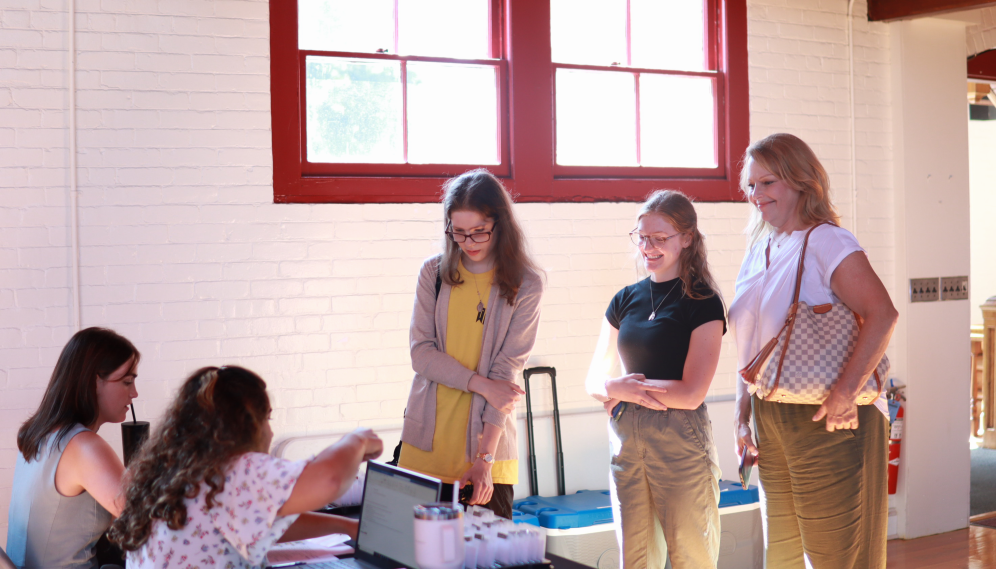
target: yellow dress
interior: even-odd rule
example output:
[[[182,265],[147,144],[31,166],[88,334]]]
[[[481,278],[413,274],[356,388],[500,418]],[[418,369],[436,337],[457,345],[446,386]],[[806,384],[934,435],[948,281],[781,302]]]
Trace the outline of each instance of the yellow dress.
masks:
[[[467,433],[473,394],[437,384],[435,428],[433,435],[432,451],[427,452],[406,443],[402,444],[399,466],[438,478],[447,483],[455,483],[473,464],[465,461]],[[476,370],[480,360],[483,338],[484,323],[476,321],[478,302],[487,307],[494,270],[476,275],[467,271],[461,262],[459,270],[463,284],[451,288],[447,317],[447,333],[446,352],[469,370]],[[513,460],[495,461],[492,470],[492,481],[497,484],[516,484],[518,480],[518,460]]]

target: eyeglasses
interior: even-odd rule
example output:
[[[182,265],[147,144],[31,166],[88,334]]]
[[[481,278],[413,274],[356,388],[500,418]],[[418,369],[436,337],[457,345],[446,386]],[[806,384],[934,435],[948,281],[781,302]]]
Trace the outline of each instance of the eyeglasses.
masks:
[[[682,234],[681,232],[677,233],[673,235],[664,237],[657,235],[646,235],[642,234],[637,231],[633,231],[629,233],[632,242],[638,247],[645,243],[647,247],[659,248],[663,247],[667,241]]]
[[[469,239],[475,243],[483,243],[489,241],[493,232],[494,231],[486,231],[469,234],[458,233],[451,231],[446,231],[445,234],[456,243],[463,243]]]

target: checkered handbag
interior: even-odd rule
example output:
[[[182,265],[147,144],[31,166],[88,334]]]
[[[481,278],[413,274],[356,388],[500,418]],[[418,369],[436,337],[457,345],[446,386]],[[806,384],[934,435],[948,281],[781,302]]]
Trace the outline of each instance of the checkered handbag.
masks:
[[[799,301],[803,263],[809,237],[815,227],[807,232],[799,260],[793,301],[783,328],[740,373],[750,392],[770,401],[799,404],[822,404],[842,372],[855,347],[861,323],[860,317],[842,303],[829,303],[811,307],[807,303]],[[860,392],[856,402],[860,405],[872,404],[878,398],[890,366],[888,358],[884,355]]]

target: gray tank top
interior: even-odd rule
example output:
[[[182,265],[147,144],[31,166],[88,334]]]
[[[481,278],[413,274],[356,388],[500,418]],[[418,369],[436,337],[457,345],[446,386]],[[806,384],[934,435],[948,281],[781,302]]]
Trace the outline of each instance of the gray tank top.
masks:
[[[77,434],[88,429],[78,423],[58,442],[54,433],[42,442],[40,456],[29,462],[18,452],[8,519],[7,553],[17,567],[25,569],[65,568],[70,569],[92,569],[97,567],[94,549],[97,540],[110,525],[113,517],[87,491],[75,497],[63,497],[55,487],[56,470],[67,443]]]

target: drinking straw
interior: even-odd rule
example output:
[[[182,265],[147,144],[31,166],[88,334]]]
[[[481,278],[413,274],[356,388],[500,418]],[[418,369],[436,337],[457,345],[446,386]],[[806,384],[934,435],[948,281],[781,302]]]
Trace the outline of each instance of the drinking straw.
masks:
[[[130,406],[133,419],[133,423],[137,423],[137,419],[135,415],[135,412],[133,403],[131,403]]]

